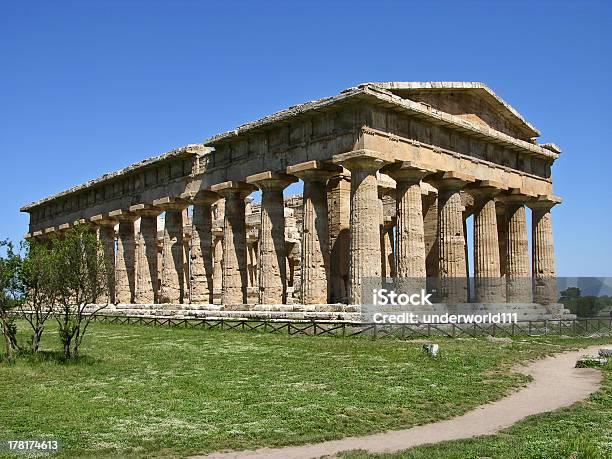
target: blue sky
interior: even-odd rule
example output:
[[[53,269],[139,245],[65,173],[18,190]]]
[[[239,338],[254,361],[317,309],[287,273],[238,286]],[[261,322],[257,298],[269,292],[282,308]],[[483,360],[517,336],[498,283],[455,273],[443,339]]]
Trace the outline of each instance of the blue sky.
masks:
[[[329,1],[291,2],[99,1],[25,2],[4,0],[0,6],[0,193],[0,238],[19,239],[27,230],[28,217],[17,210],[24,204],[181,145],[200,142],[215,134],[297,103],[334,94],[347,87],[369,81],[484,81],[542,131],[541,142],[556,142],[564,152],[554,167],[555,191],[566,200],[553,211],[559,275],[574,276],[611,276],[612,245],[608,237],[612,229],[611,150],[612,2],[487,2]]]

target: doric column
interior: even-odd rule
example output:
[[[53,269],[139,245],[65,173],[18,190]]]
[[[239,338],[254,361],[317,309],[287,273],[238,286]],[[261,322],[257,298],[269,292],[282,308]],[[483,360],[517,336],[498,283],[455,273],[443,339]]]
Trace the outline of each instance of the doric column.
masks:
[[[342,171],[340,167],[315,161],[311,161],[286,168],[287,172],[300,178],[304,183],[303,192],[302,241],[301,246],[302,252],[301,281],[301,300],[303,304],[325,304],[329,302],[331,290],[330,278],[329,233],[329,213],[326,186],[327,181],[334,175]]]
[[[159,295],[159,303],[179,304],[184,302],[186,296],[185,285],[185,274],[184,269],[185,253],[183,237],[183,229],[184,225],[183,210],[189,205],[185,199],[170,197],[154,200],[153,205],[165,211],[162,259],[162,272],[161,287]]]
[[[437,191],[431,191],[425,195],[422,188],[422,202],[424,226],[424,239],[426,255],[426,272],[428,278],[436,279],[440,276],[438,274],[439,266],[439,244],[438,239],[439,233],[437,199]]]
[[[287,286],[285,240],[285,225],[283,189],[298,179],[286,174],[268,171],[248,177],[246,182],[256,186],[262,191],[261,212],[261,227],[259,237],[259,303],[264,304],[286,304],[286,290]]]
[[[457,172],[447,172],[438,177],[434,177],[434,185],[438,190],[438,221],[439,267],[440,301],[451,304],[464,303],[468,300],[466,263],[465,254],[465,238],[463,220],[463,206],[459,190],[469,183],[475,181],[473,176]]]
[[[213,277],[214,273],[213,258],[213,226],[212,204],[219,199],[219,195],[207,190],[201,190],[195,196],[190,199],[193,204],[191,246],[191,274],[190,278],[191,286],[191,292],[190,303],[213,304]]]
[[[329,302],[334,303],[346,303],[348,299],[348,276],[350,236],[349,232],[350,222],[350,176],[348,171],[329,178],[327,185],[327,198],[328,208],[330,265],[329,269],[330,275],[330,283]]]
[[[506,210],[504,203],[498,199],[496,203],[497,224],[498,232],[499,253],[500,265],[500,275],[502,279],[502,282],[505,286],[505,281],[507,262],[507,233]],[[505,295],[505,288],[504,293]]]
[[[251,185],[241,182],[228,181],[212,186],[211,190],[225,198],[223,250],[222,304],[228,305],[235,304],[246,304],[247,280],[246,228],[245,223],[245,198],[256,189]]]
[[[532,262],[533,292],[534,302],[542,304],[552,304],[557,303],[558,299],[557,295],[556,272],[554,248],[552,228],[552,221],[551,210],[553,206],[561,202],[560,198],[553,196],[540,196],[537,200],[529,202],[527,204],[532,210]]]
[[[128,211],[120,210],[109,212],[109,217],[119,220],[118,238],[115,271],[115,300],[117,303],[128,304],[134,303],[135,297],[135,264],[136,260],[135,253],[135,232],[134,223],[138,216]]]
[[[378,152],[367,150],[358,150],[334,156],[334,162],[342,165],[351,171],[350,247],[349,278],[349,304],[362,304],[362,282],[366,279],[380,279],[381,273],[380,220],[378,198],[378,181],[375,173],[382,167],[389,162],[385,156]]]
[[[474,267],[476,303],[497,303],[505,301],[505,294],[501,278],[496,206],[495,196],[506,188],[503,184],[487,180],[479,182],[467,189],[474,198],[473,214],[474,218]]]
[[[107,299],[110,304],[115,302],[115,228],[117,221],[106,216],[102,215],[97,215],[90,218],[90,222],[96,226],[98,238],[102,246],[102,252],[107,265],[107,279],[109,294]]]
[[[258,263],[258,236],[255,234],[253,234],[254,228],[250,229],[247,229],[247,262],[248,286],[249,288],[254,287],[259,291]]]
[[[213,247],[214,245],[213,260],[214,264],[213,269],[213,295],[221,294],[222,288],[222,275],[223,271],[222,267],[223,249],[223,233],[222,229],[214,229],[213,232]]]
[[[158,292],[158,262],[157,239],[157,218],[161,211],[148,204],[139,204],[130,207],[130,211],[134,213],[140,217],[140,226],[138,250],[136,261],[136,283],[135,302],[139,304],[152,304],[159,303]]]
[[[387,166],[382,170],[396,181],[396,246],[397,280],[400,291],[408,293],[426,288],[426,259],[424,235],[424,225],[422,203],[422,193],[420,183],[421,179],[435,171],[431,166],[423,167],[411,162],[405,161]]]
[[[394,244],[394,235],[395,219],[390,217],[385,217],[382,225],[380,234],[381,240],[381,275],[383,279],[396,277],[396,268]]]
[[[506,245],[507,249],[505,273],[506,289],[506,302],[511,303],[531,303],[532,299],[529,248],[527,229],[525,204],[534,197],[515,189],[511,192],[502,194],[500,198],[504,203],[506,211],[505,217],[507,238]]]

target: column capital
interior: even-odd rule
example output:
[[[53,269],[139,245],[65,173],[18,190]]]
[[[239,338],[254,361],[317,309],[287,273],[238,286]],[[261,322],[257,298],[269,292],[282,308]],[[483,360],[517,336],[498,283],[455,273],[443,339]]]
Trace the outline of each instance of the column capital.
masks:
[[[511,188],[504,192],[499,194],[498,197],[499,200],[507,204],[524,205],[533,200],[537,198],[537,195],[523,188]]]
[[[326,181],[333,176],[343,173],[343,168],[337,165],[318,161],[308,161],[291,166],[288,166],[286,170],[287,174],[293,175],[305,181],[307,180],[320,181]]]
[[[549,210],[556,205],[562,203],[562,198],[552,195],[540,195],[534,200],[529,201],[525,204],[533,210],[538,209]]]
[[[225,198],[235,195],[239,195],[240,197],[245,198],[252,192],[256,191],[256,187],[250,184],[244,182],[236,181],[227,181],[211,186],[211,191],[218,193],[221,196]]]
[[[417,183],[428,175],[436,173],[437,169],[433,166],[427,164],[417,163],[413,161],[400,161],[384,166],[381,170],[381,172],[388,175],[397,182],[402,181]]]
[[[281,172],[269,171],[259,173],[247,177],[245,182],[256,186],[262,190],[275,189],[283,189],[292,183],[297,182],[297,178]]]
[[[195,192],[189,192],[181,194],[181,198],[186,200],[193,204],[198,205],[210,205],[216,202],[221,198],[219,194],[209,190],[202,189]]]
[[[387,154],[373,150],[361,149],[335,155],[332,158],[332,162],[343,166],[351,171],[356,170],[363,170],[375,172],[387,164],[393,162],[392,158]]]
[[[189,205],[188,201],[180,197],[175,197],[168,196],[161,198],[153,200],[153,207],[157,207],[163,211],[172,210],[177,210],[177,211],[185,209]]]
[[[112,226],[114,227],[117,223],[117,219],[115,218],[110,217],[108,213],[106,214],[100,214],[90,217],[89,221],[93,224],[97,225],[98,226]]]
[[[138,215],[128,210],[120,209],[116,210],[115,210],[108,213],[108,216],[117,220],[122,221],[133,221],[139,218]]]
[[[162,211],[162,210],[150,204],[138,204],[136,205],[130,206],[129,210],[140,217],[155,217],[159,215]]]
[[[472,195],[475,200],[489,199],[496,196],[502,192],[507,190],[509,188],[507,186],[500,182],[489,180],[478,180],[477,182],[469,185],[465,188],[465,191]]]
[[[448,171],[446,172],[441,172],[425,177],[426,180],[439,190],[458,190],[473,182],[476,180],[474,176],[460,172],[454,171]]]

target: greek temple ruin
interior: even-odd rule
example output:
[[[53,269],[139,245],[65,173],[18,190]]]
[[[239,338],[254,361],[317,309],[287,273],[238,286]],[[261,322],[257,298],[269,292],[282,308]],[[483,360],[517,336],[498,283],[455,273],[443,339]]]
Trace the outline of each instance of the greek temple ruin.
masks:
[[[568,314],[557,302],[551,208],[562,201],[553,192],[551,168],[561,152],[554,143],[538,144],[539,131],[484,84],[464,82],[392,82],[362,84],[333,96],[294,106],[204,141],[179,148],[22,207],[30,216],[28,237],[42,240],[85,223],[95,230],[115,271],[109,300],[113,310],[147,314],[174,314],[210,317],[270,317],[354,320],[363,301],[363,279],[439,279],[442,283],[439,304],[520,305],[525,317],[547,318]],[[302,181],[302,195],[284,196],[287,186]],[[467,283],[471,265],[475,277],[473,290]],[[473,240],[467,240],[469,222],[473,224]],[[531,239],[526,225],[531,211]],[[256,191],[260,203],[249,196]]]

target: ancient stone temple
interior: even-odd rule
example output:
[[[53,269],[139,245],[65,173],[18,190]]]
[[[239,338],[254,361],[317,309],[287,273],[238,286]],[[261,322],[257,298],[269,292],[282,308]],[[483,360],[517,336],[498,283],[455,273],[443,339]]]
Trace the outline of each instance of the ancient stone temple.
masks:
[[[316,318],[354,318],[363,300],[362,283],[365,279],[409,280],[416,285],[430,277],[440,280],[439,304],[519,304],[534,317],[551,317],[565,312],[557,303],[551,209],[561,201],[553,192],[551,168],[561,151],[553,144],[538,144],[539,131],[489,88],[481,83],[450,82],[434,83],[397,82],[363,84],[331,97],[295,106],[193,145],[187,145],[23,207],[30,216],[29,237],[41,239],[64,232],[83,222],[95,229],[116,269],[111,301],[121,308],[137,312],[184,311],[180,314]],[[299,196],[285,197],[287,187],[301,180],[304,192]],[[527,225],[527,212],[531,212],[531,251]],[[472,288],[466,280],[472,266],[475,280]],[[467,224],[473,224],[473,240],[467,240]],[[261,198],[257,203],[249,196],[256,191]]]

